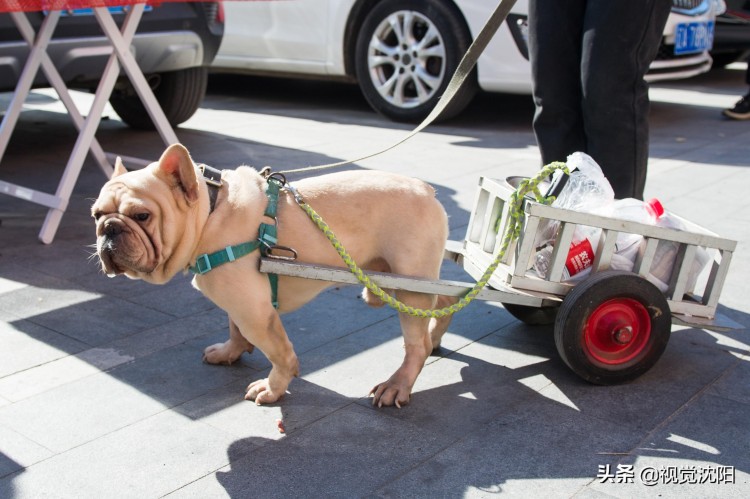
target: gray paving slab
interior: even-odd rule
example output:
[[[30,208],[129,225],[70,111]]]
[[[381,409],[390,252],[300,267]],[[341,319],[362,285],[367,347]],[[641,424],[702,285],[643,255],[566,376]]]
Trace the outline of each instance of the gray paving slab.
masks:
[[[0,478],[29,467],[54,455],[52,451],[14,431],[0,424],[0,436],[3,443],[3,450],[0,454]],[[0,491],[4,487],[0,484]]]
[[[70,497],[89,498],[112,497],[158,497],[202,477],[230,462],[225,449],[232,444],[232,438],[206,425],[171,412],[162,412],[105,435],[100,438],[43,461],[32,467],[0,479],[0,493],[4,497]],[[236,457],[241,457],[245,451],[239,448]]]
[[[13,429],[27,438],[57,453],[65,451],[94,440],[115,430],[132,424],[147,417],[165,411],[165,406],[157,400],[141,393],[138,389],[103,373],[98,373],[69,382],[62,386],[0,408],[0,424]]]
[[[747,452],[740,449],[750,444],[750,424],[747,417],[748,405],[706,393],[674,417],[666,428],[661,428],[652,434],[629,456],[620,462],[624,465],[632,465],[637,472],[635,479],[632,483],[622,484],[599,480],[592,483],[589,487],[619,497],[714,497],[744,497],[750,482],[750,460]]]
[[[0,312],[0,335],[3,339],[3,347],[0,351],[0,378],[77,353],[88,348],[86,344],[51,330],[14,316],[6,312]]]
[[[231,464],[215,473],[187,486],[173,495],[177,497],[216,496],[222,492],[217,485],[217,481],[226,495],[233,497],[251,493],[260,497],[362,497],[399,477],[403,472],[419,463],[424,457],[439,450],[442,444],[440,436],[410,423],[385,419],[375,410],[354,405],[346,407],[290,436],[256,448],[254,439],[236,440],[228,449]]]
[[[750,176],[750,128],[720,117],[720,110],[746,91],[740,71],[731,68],[684,81],[652,85],[650,167],[646,195],[660,198],[669,209],[738,243],[719,309],[741,329],[720,333],[676,326],[666,352],[652,370],[631,383],[608,387],[590,386],[572,373],[556,353],[552,327],[526,327],[496,303],[475,303],[454,318],[438,354],[429,358],[414,388],[411,404],[401,409],[373,409],[366,392],[399,366],[403,353],[398,316],[391,309],[365,307],[356,286],[331,289],[282,320],[300,358],[302,372],[279,403],[261,407],[243,399],[246,384],[268,375],[270,364],[260,352],[244,354],[234,366],[211,366],[201,362],[204,347],[227,339],[227,317],[190,286],[188,275],[160,287],[120,278],[107,279],[89,257],[94,237],[89,208],[106,177],[92,161],[86,161],[54,244],[41,246],[36,237],[45,215],[44,208],[0,195],[0,498],[63,497],[485,497],[500,494],[523,497],[746,497],[750,494],[748,442],[750,290],[750,202],[744,192]],[[196,160],[226,169],[246,164],[284,169],[355,158],[400,139],[409,128],[373,114],[354,86],[232,76],[213,79],[202,109],[177,132]],[[402,172],[430,181],[449,215],[451,239],[463,239],[480,176],[532,175],[540,165],[530,122],[534,107],[527,96],[483,95],[458,119],[431,127],[393,152],[351,166]],[[53,94],[35,89],[0,166],[0,178],[53,191],[76,135]],[[164,148],[157,134],[129,131],[111,111],[96,135],[107,150],[156,160]],[[674,475],[713,477],[733,472],[734,484],[675,483]],[[459,267],[446,263],[442,277],[471,280]],[[644,484],[654,469],[658,484]]]
[[[571,497],[588,484],[600,465],[615,461],[612,454],[629,451],[638,444],[638,438],[626,427],[615,421],[602,421],[570,408],[562,409],[559,404],[537,397],[514,403],[483,426],[474,430],[442,451],[375,492],[378,497],[478,497],[500,494],[531,497]]]
[[[257,374],[211,391],[174,408],[176,412],[210,425],[238,439],[258,438],[258,446],[264,442],[278,440],[286,436],[294,435],[308,426],[355,402],[353,399],[303,379],[295,379],[291,384],[286,395],[279,404],[267,406],[257,406],[254,402],[244,400],[245,386],[268,373]],[[280,433],[278,420],[282,420],[285,433]]]

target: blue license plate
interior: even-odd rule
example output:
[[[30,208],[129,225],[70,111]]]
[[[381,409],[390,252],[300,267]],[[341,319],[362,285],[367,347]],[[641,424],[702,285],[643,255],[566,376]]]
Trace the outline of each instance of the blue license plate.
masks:
[[[703,52],[712,48],[714,35],[714,21],[708,21],[706,22],[701,22],[681,23],[676,26],[675,39],[674,54],[678,55]]]
[[[64,10],[60,13],[62,17],[71,16],[89,16],[94,14],[93,8],[81,8],[79,9],[72,9]],[[126,13],[129,8],[128,6],[111,6],[113,7],[108,7],[108,9],[112,15],[122,14]],[[148,12],[153,10],[153,6],[148,5],[144,7],[144,12]]]

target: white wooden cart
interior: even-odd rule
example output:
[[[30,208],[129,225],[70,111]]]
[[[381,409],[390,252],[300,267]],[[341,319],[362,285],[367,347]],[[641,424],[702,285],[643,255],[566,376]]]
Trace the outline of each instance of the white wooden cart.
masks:
[[[635,379],[653,366],[664,351],[670,335],[672,323],[700,328],[722,330],[731,329],[731,325],[717,317],[718,302],[736,244],[684,219],[685,231],[665,228],[557,208],[523,199],[523,228],[518,238],[513,242],[485,288],[477,295],[478,299],[499,302],[516,318],[530,325],[553,324],[556,346],[563,361],[582,378],[596,384],[613,384]],[[502,179],[481,178],[464,242],[448,241],[445,257],[460,264],[474,279],[479,279],[493,260],[501,245],[501,237],[505,232],[510,199],[521,177]],[[563,282],[563,268],[575,229],[578,224],[600,228],[602,232],[589,276],[574,284]],[[347,284],[358,284],[357,278],[347,269],[263,257],[260,268],[262,272]],[[403,290],[459,297],[465,295],[475,284],[443,280],[430,280],[384,273],[367,272],[372,280],[382,288]],[[645,278],[649,274],[658,243],[663,240],[677,242],[679,247],[668,288],[665,294]],[[548,275],[541,279],[532,268],[537,230],[546,220],[558,220],[559,225]],[[637,259],[632,272],[614,271],[609,268],[619,233],[639,234],[645,238],[645,248]],[[687,289],[689,271],[699,246],[711,252],[714,256],[695,289]]]

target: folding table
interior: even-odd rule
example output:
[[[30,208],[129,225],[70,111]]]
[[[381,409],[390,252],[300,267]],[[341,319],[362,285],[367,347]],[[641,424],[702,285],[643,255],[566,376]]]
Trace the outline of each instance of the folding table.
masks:
[[[107,176],[111,177],[113,170],[110,155],[104,152],[95,137],[103,112],[122,68],[131,82],[166,146],[179,141],[129,48],[146,5],[150,3],[162,3],[166,0],[0,0],[0,12],[8,12],[30,48],[29,56],[19,78],[13,97],[0,126],[0,166],[10,138],[37,72],[41,68],[64,104],[79,133],[54,195],[0,180],[0,193],[12,196],[45,206],[49,209],[38,238],[47,245],[52,242],[64,213],[86,157],[89,151]],[[71,97],[65,84],[46,51],[63,10],[92,8],[98,23],[113,49],[96,90],[94,99],[86,118],[82,117]],[[119,30],[107,6],[127,6],[127,14]],[[39,29],[35,34],[25,12],[43,11],[47,14]]]

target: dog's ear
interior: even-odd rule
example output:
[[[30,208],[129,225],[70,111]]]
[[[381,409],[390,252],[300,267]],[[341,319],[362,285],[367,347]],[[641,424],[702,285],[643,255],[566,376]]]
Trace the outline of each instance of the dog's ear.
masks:
[[[195,167],[188,151],[185,147],[176,142],[167,148],[159,160],[157,167],[157,175],[164,179],[168,184],[180,187],[189,203],[191,204],[197,201],[199,196],[199,187]]]
[[[128,172],[124,165],[121,159],[121,157],[117,156],[115,162],[114,172],[112,178],[114,178],[124,174]]]

